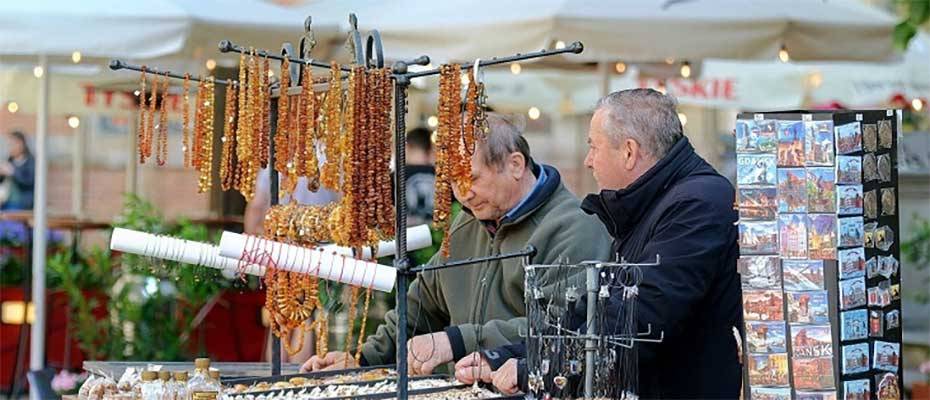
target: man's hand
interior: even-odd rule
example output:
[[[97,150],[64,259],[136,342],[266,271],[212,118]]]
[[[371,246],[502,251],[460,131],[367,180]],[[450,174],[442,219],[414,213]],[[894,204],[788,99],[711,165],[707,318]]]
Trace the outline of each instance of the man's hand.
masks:
[[[517,364],[517,359],[511,358],[497,370],[491,373],[491,379],[493,384],[497,390],[506,395],[514,394],[519,390],[518,385],[518,379],[517,375],[518,371]]]
[[[438,332],[430,334],[416,336],[408,341],[408,370],[411,375],[426,375],[431,373],[438,366],[452,361],[453,355],[449,338],[445,332]]]
[[[357,368],[358,364],[352,355],[344,352],[329,352],[322,358],[316,355],[312,356],[309,360],[304,363],[300,369],[300,373],[316,371],[336,370],[350,368]]]
[[[491,383],[491,367],[480,353],[475,352],[464,357],[455,364],[455,376],[458,381],[468,384],[473,384],[476,380],[487,383]]]

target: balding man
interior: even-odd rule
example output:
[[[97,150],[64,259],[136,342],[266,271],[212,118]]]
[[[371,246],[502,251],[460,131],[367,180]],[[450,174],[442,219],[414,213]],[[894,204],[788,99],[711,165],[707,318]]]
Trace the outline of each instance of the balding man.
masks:
[[[516,125],[498,114],[488,113],[490,133],[478,142],[471,162],[472,185],[468,192],[455,192],[456,197],[464,206],[450,228],[449,258],[435,256],[429,264],[521,251],[529,244],[538,249],[533,263],[555,263],[561,260],[578,261],[607,258],[610,252],[610,237],[602,225],[580,210],[580,201],[561,184],[559,172],[554,167],[533,163],[527,142]],[[408,297],[409,371],[414,374],[429,374],[437,366],[454,361],[481,348],[491,348],[519,340],[520,334],[526,331],[524,296],[524,272],[521,259],[507,259],[462,267],[423,272],[411,285]],[[363,346],[361,365],[375,365],[395,363],[397,315],[393,310],[387,313],[385,321]],[[323,357],[313,357],[304,364],[303,370],[355,367],[357,363],[345,353],[332,352]],[[556,277],[544,278],[555,286]]]
[[[739,253],[737,241],[737,212],[733,209],[734,187],[696,153],[682,131],[674,98],[650,89],[634,89],[614,92],[600,100],[590,123],[588,141],[590,148],[584,164],[592,171],[600,192],[586,197],[582,205],[583,211],[597,216],[613,238],[612,254],[633,263],[650,263],[661,257],[661,266],[642,268],[643,278],[638,290],[636,316],[639,332],[645,332],[650,325],[653,332],[665,332],[662,343],[637,343],[640,398],[739,398],[741,371],[737,336],[742,326],[741,286],[736,264]],[[496,368],[495,373],[479,375],[505,392],[512,392],[525,382],[525,373],[520,373],[517,359],[526,350],[517,346],[508,346],[481,357],[466,357],[457,367],[457,376],[465,376],[481,362],[483,371]],[[611,292],[607,315],[616,315],[621,307],[621,292],[616,289]],[[501,366],[494,365],[501,358],[488,355],[507,354],[515,356]],[[584,321],[584,307],[581,311],[575,320]]]

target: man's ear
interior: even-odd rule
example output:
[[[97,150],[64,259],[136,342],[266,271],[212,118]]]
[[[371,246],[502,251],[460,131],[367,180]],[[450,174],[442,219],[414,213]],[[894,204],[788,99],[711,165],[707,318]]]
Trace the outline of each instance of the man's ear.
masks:
[[[640,148],[639,143],[632,139],[628,138],[623,141],[620,148],[623,158],[624,168],[629,171],[634,169],[640,155]]]
[[[528,160],[519,152],[515,152],[510,154],[508,161],[508,169],[510,169],[510,174],[515,180],[519,180],[524,174],[528,166],[526,165]]]

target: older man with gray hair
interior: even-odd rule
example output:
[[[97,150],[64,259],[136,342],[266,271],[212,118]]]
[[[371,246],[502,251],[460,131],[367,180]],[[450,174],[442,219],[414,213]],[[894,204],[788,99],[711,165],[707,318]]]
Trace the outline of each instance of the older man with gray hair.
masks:
[[[463,204],[463,210],[452,223],[448,258],[434,257],[429,264],[520,251],[530,244],[538,250],[532,262],[549,264],[565,260],[576,262],[594,259],[607,259],[610,251],[610,238],[604,227],[582,212],[579,199],[565,188],[555,167],[533,163],[528,144],[517,125],[499,114],[487,113],[490,132],[485,139],[479,141],[471,161],[472,186],[466,193],[456,189],[455,196]],[[521,259],[508,259],[462,267],[423,272],[410,286],[408,298],[409,370],[415,374],[430,374],[437,366],[456,360],[481,348],[491,348],[517,341],[526,330],[523,284],[524,274]],[[385,321],[361,348],[360,365],[376,365],[395,363],[397,315],[393,310],[386,314]],[[332,352],[322,357],[313,357],[304,364],[304,370],[343,368],[358,365],[346,352]],[[542,277],[553,283],[554,288],[558,277]]]
[[[674,98],[650,89],[632,89],[612,93],[599,101],[590,124],[588,140],[590,148],[584,163],[592,171],[600,192],[586,196],[582,210],[598,217],[613,238],[612,254],[629,262],[650,263],[661,257],[660,267],[643,267],[643,279],[638,291],[636,314],[639,331],[665,332],[662,343],[638,343],[639,398],[738,398],[741,384],[741,365],[739,357],[739,334],[742,330],[741,286],[736,264],[739,255],[733,186],[696,153],[682,131]],[[486,377],[502,390],[512,392],[518,388],[518,360],[513,358]],[[614,290],[608,304],[608,316],[620,312],[622,294]],[[519,356],[523,349],[511,346],[490,354],[508,353]],[[465,358],[459,369],[476,367]],[[491,369],[495,369],[491,357],[486,357]],[[608,326],[610,331],[621,327]]]

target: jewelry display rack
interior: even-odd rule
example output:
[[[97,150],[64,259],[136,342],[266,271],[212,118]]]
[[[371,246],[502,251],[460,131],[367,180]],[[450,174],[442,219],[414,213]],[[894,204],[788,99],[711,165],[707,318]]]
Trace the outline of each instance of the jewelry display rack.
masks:
[[[636,290],[642,278],[641,268],[654,268],[660,266],[660,258],[657,254],[655,263],[629,263],[624,260],[616,263],[604,262],[585,262],[578,264],[525,265],[525,301],[528,306],[527,318],[528,330],[526,334],[529,394],[542,398],[553,388],[543,379],[552,372],[548,365],[551,360],[544,358],[541,344],[543,340],[565,343],[583,342],[583,360],[569,360],[573,366],[583,365],[583,395],[586,400],[604,395],[595,391],[597,369],[610,363],[611,358],[605,351],[612,352],[618,347],[632,349],[635,343],[661,343],[664,339],[664,330],[653,334],[651,324],[647,324],[647,331],[623,334],[612,333],[597,324],[598,314],[604,311],[598,309],[599,300],[612,296],[611,289],[619,286]],[[585,323],[574,330],[562,326],[560,321],[554,323],[549,318],[554,308],[557,313],[572,313],[573,304],[583,300],[574,286],[552,291],[547,295],[543,287],[550,283],[540,280],[540,272],[554,269],[556,276],[583,275],[576,270],[583,270],[585,293]],[[538,305],[541,300],[547,303],[545,309],[531,305]],[[628,329],[635,329],[635,323]],[[564,362],[564,354],[560,358]]]
[[[406,230],[407,215],[405,163],[407,92],[412,79],[436,75],[440,73],[439,67],[411,72],[409,67],[413,65],[426,66],[431,60],[426,56],[420,56],[413,60],[398,60],[391,65],[394,93],[394,142],[395,146],[394,175],[395,228],[397,249],[393,264],[397,271],[396,292],[396,310],[398,317],[396,352],[398,383],[397,398],[407,399],[408,379],[407,362],[408,316],[406,299],[409,285],[419,272],[438,269],[463,266],[503,259],[523,257],[527,265],[536,251],[531,246],[522,251],[473,259],[453,261],[438,265],[414,267],[408,266]],[[313,43],[310,18],[306,18],[305,33],[300,39],[300,56],[295,58],[293,44],[283,43],[280,55],[259,49],[253,50],[224,39],[219,44],[219,51],[223,53],[242,53],[282,61],[287,58],[290,63],[292,88],[280,88],[277,82],[271,84],[269,98],[277,98],[284,90],[291,95],[298,94],[304,89],[298,85],[301,68],[315,67],[330,68],[330,63],[311,59],[309,52]],[[350,13],[349,18],[351,29],[348,35],[348,46],[355,64],[370,68],[384,68],[384,53],[379,32],[373,29],[366,34],[364,43],[357,27],[357,17]],[[473,62],[460,64],[463,72],[476,67],[484,67],[563,54],[580,54],[583,50],[582,42],[574,42],[565,47],[477,60]],[[111,60],[109,65],[112,70],[124,70],[144,71],[177,79],[184,79],[184,75],[165,70],[135,65],[119,60]],[[277,101],[271,101],[270,109],[269,165],[274,165]],[[271,375],[279,375],[281,366],[280,339],[274,336],[272,348]],[[272,206],[278,204],[278,172],[270,168],[270,196]],[[230,80],[214,79],[215,83],[229,85]],[[339,65],[341,71],[351,71],[350,65]],[[190,76],[190,80],[199,81],[207,78]]]

